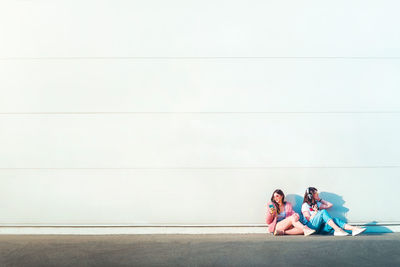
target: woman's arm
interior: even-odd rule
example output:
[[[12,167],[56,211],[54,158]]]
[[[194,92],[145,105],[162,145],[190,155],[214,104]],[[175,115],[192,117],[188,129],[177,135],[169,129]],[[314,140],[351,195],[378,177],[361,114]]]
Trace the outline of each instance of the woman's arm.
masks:
[[[268,208],[266,216],[266,223],[269,224],[273,222],[275,217],[276,217],[276,210],[275,206],[271,203],[273,202],[269,202],[267,205]],[[272,209],[268,206],[273,205],[274,207],[273,209]]]
[[[309,210],[309,205],[307,205],[302,207],[302,213],[304,217],[307,221],[309,221],[316,216],[316,215],[318,211],[318,207],[315,205],[311,208],[315,211],[312,216]]]
[[[327,201],[320,199],[319,202],[320,200],[321,204],[319,208],[320,209],[328,209],[334,206],[333,205],[333,204]]]
[[[307,203],[303,203],[301,208],[301,212],[302,212],[304,218],[308,221],[310,221],[311,215],[310,217],[309,206]]]
[[[308,211],[303,211],[302,213],[304,217],[307,221],[310,221],[311,217],[310,212]]]

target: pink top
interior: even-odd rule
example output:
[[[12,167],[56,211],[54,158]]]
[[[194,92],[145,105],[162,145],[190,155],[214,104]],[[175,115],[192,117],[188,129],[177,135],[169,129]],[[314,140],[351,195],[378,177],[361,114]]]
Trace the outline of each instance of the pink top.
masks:
[[[274,205],[276,211],[277,209],[273,202],[268,202],[267,205],[268,208],[266,216],[266,222],[268,225],[268,231],[272,233],[276,230],[275,229],[277,222],[277,217],[276,212],[273,214],[272,215],[269,211],[269,206],[270,204]],[[293,210],[292,204],[290,202],[286,202],[285,206],[286,218],[294,214],[296,213]]]

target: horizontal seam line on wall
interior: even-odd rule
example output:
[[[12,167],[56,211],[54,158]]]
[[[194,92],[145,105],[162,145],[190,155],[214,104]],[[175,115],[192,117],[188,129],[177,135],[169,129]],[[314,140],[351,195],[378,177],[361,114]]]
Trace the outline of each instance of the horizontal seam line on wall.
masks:
[[[218,170],[219,169],[223,170],[228,169],[226,170],[233,169],[231,170],[240,169],[289,169],[314,168],[331,169],[329,168],[335,169],[339,168],[350,169],[361,169],[384,168],[400,168],[400,166],[392,165],[394,166],[297,166],[282,166],[260,167],[140,167],[134,168],[136,167],[128,168],[0,168],[0,170],[179,170],[202,169],[214,169]]]
[[[104,115],[109,114],[109,115],[128,114],[399,114],[400,111],[313,111],[309,112],[297,111],[288,112],[280,111],[271,111],[269,112],[0,112],[0,115],[65,115],[89,114],[87,115],[94,114],[100,114]]]
[[[248,57],[244,56],[232,57],[227,56],[227,57],[210,56],[198,57],[188,57],[180,56],[173,57],[175,56],[167,57],[169,56],[161,57],[142,57],[128,56],[124,57],[112,56],[103,56],[95,57],[97,56],[89,57],[76,57],[73,56],[69,57],[0,57],[0,60],[66,60],[87,59],[98,60],[96,59],[104,60],[109,59],[120,60],[149,59],[168,59],[179,60],[194,59],[198,60],[216,59],[363,59],[396,59],[394,60],[400,59],[399,56],[378,57],[370,56],[351,57],[343,56],[324,56],[318,57],[308,56],[291,56],[281,56],[283,57],[275,56],[262,56]]]

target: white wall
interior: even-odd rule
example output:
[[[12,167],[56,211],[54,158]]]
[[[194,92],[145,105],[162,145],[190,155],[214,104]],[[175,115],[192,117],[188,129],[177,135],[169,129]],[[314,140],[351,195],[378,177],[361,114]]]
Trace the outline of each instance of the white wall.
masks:
[[[44,0],[40,1],[0,1],[0,225],[202,225],[263,224],[266,200],[275,188],[282,188],[296,204],[307,186],[315,186],[338,206],[331,212],[352,222],[400,223],[400,216],[391,210],[400,204],[397,194],[400,171],[400,36],[398,32],[400,4],[396,1],[211,1],[98,1]]]

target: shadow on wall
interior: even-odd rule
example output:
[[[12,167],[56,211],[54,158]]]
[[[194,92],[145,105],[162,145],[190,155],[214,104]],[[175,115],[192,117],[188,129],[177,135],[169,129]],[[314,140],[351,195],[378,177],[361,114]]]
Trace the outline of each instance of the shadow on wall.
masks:
[[[329,192],[321,192],[320,195],[321,198],[324,199],[333,204],[332,208],[328,210],[329,213],[332,217],[340,219],[347,223],[347,214],[349,209],[344,206],[345,202],[342,196]],[[302,216],[301,209],[303,202],[303,196],[298,195],[294,194],[289,194],[284,198],[292,204],[295,212]],[[367,228],[366,233],[392,233],[393,231],[386,227],[382,225],[378,225],[378,221],[373,221],[364,224]]]
[[[291,194],[289,194],[285,196],[285,200],[291,203],[293,206],[294,211],[300,215],[301,215],[301,208],[303,201],[303,197],[299,195]]]
[[[327,192],[322,192],[319,194],[321,198],[326,200],[332,203],[333,207],[329,209],[329,213],[332,217],[337,218],[338,218],[343,221],[347,222],[347,214],[349,210],[348,208],[344,207],[345,202],[343,199],[343,197],[333,193]]]

